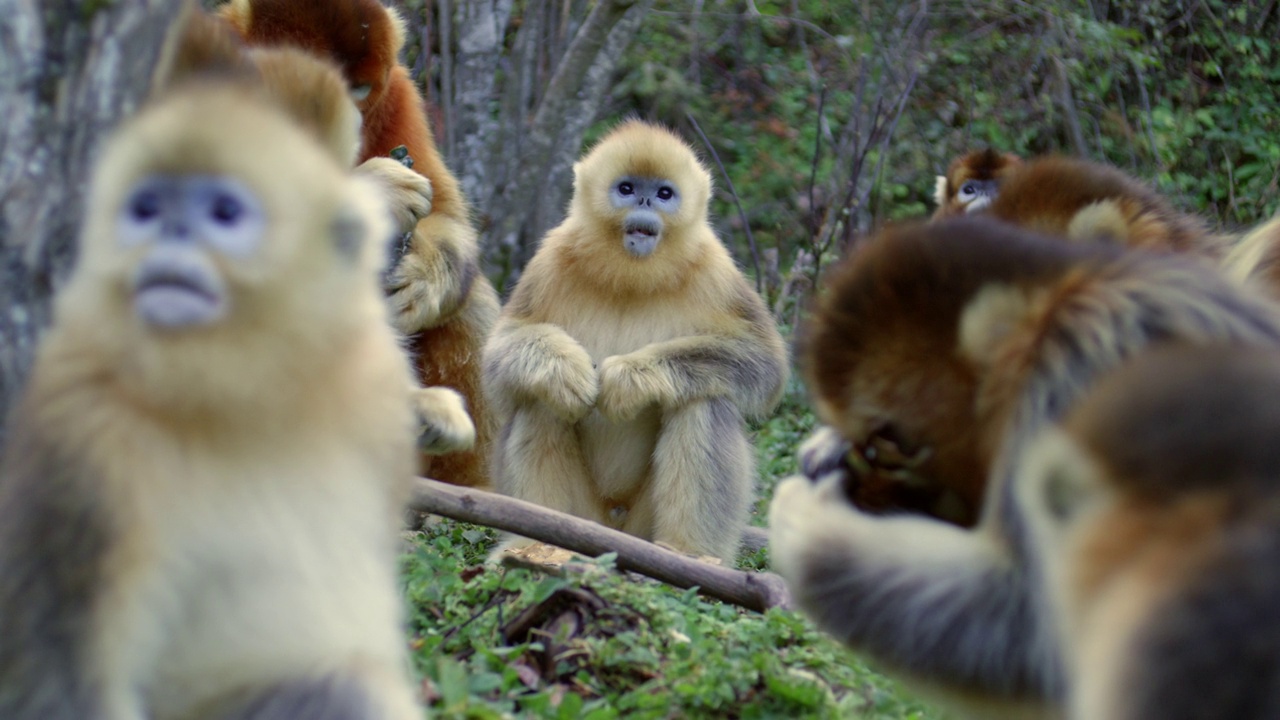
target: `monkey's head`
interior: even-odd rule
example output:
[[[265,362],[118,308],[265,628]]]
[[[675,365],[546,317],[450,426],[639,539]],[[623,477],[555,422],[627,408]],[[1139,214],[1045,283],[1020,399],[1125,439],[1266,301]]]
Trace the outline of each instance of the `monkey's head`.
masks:
[[[975,213],[986,209],[997,196],[1001,183],[1006,176],[1022,164],[1021,158],[1011,153],[1001,153],[989,148],[968,153],[952,161],[948,168],[946,175],[938,176],[935,189],[935,200],[938,206],[932,219]]]
[[[331,59],[340,65],[353,99],[363,113],[378,105],[386,92],[391,71],[397,66],[399,53],[405,41],[404,20],[392,9],[384,7],[378,0],[309,0],[303,3],[292,0],[232,0],[218,11],[221,16],[229,20],[251,45],[288,45]]]
[[[293,47],[247,47],[228,22],[203,12],[189,3],[172,31],[153,80],[152,93],[161,93],[191,80],[216,75],[249,83],[261,83],[273,100],[300,124],[313,133],[345,168],[354,164],[361,145],[362,118],[339,67],[325,57]]]
[[[680,254],[690,248],[682,247],[700,238],[685,229],[705,227],[707,220],[707,205],[711,190],[711,178],[690,147],[670,130],[633,119],[622,124],[597,143],[574,167],[573,215],[592,224],[593,242],[602,242],[616,248],[619,254],[637,260]]]
[[[1251,652],[1260,647],[1269,674],[1275,663],[1273,607],[1280,598],[1280,576],[1274,569],[1280,549],[1280,355],[1275,350],[1226,345],[1200,347],[1169,345],[1149,349],[1097,382],[1059,425],[1042,432],[1022,462],[1017,498],[1047,569],[1064,626],[1064,637],[1082,668],[1101,663],[1086,680],[1089,695],[1116,704],[1155,702],[1152,707],[1167,706],[1170,690],[1179,682],[1200,688],[1207,671],[1254,679]],[[1214,663],[1213,654],[1225,643],[1237,645]],[[1235,716],[1231,711],[1188,714],[1195,717]],[[1157,712],[1125,714],[1136,717],[1166,716]]]
[[[970,511],[980,507],[985,477],[1016,399],[1025,345],[1036,341],[1036,331],[1019,332],[1023,324],[1034,323],[1034,299],[1068,271],[1078,250],[984,218],[959,218],[926,225],[905,225],[884,230],[855,248],[851,255],[830,271],[806,325],[801,329],[799,361],[821,420],[834,428],[855,447],[912,459],[912,471],[956,493]]]
[[[343,337],[385,317],[375,280],[391,228],[377,192],[354,179],[308,134],[302,131],[256,87],[238,83],[194,82],[163,95],[116,131],[95,168],[76,270],[58,302],[59,324],[95,336],[95,346],[115,353],[121,373],[148,385],[140,390],[183,395],[181,387],[216,375],[253,391],[298,373],[295,364],[339,355]]]

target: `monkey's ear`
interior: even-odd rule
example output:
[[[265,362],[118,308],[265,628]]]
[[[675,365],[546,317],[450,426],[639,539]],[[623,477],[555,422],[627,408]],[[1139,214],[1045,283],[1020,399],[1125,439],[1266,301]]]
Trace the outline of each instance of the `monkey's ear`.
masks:
[[[407,36],[407,32],[406,23],[403,17],[397,9],[388,5],[385,9],[391,26],[392,34],[392,57],[398,57],[405,44]]]
[[[934,198],[936,203],[939,208],[943,207],[946,201],[948,181],[946,175],[938,175],[935,180],[935,187]]]
[[[151,95],[154,96],[196,77],[219,77],[225,79],[251,79],[257,76],[251,63],[245,57],[242,43],[228,23],[201,10],[197,4],[188,0],[171,28],[151,82]]]
[[[997,353],[1006,340],[1024,324],[1032,311],[1032,301],[1024,290],[1005,284],[992,283],[985,286],[975,293],[961,312],[958,332],[959,354],[982,368],[987,368],[994,364]]]
[[[1129,224],[1122,209],[1115,199],[1106,199],[1087,205],[1076,212],[1069,222],[1066,235],[1073,240],[1098,241],[1114,244],[1124,244],[1128,242]]]

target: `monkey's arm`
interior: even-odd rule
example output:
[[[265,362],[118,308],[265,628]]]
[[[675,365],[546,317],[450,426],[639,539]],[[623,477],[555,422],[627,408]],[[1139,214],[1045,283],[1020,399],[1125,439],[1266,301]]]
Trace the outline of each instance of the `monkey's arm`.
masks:
[[[927,518],[908,516],[872,516],[854,509],[844,497],[840,473],[830,474],[817,483],[797,475],[779,484],[770,511],[771,565],[786,579],[798,604],[827,632],[890,667],[938,688],[1010,702],[1042,703],[1061,694],[1063,681],[1054,639],[1037,603],[1035,581],[1025,570],[1025,561],[1004,549],[993,534],[965,530]]]
[[[590,356],[582,346],[559,327],[548,323],[532,323],[508,316],[499,320],[484,350],[484,378],[486,397],[493,398],[503,415],[509,415],[518,405],[535,402],[546,404],[558,415],[570,421],[576,421],[588,413],[595,403],[598,390],[597,375]]]
[[[0,462],[0,628],[0,716],[9,720],[67,720],[102,717],[103,703],[99,686],[86,666],[94,600],[104,588],[103,560],[113,538],[97,498],[98,483],[91,480],[77,462],[23,424],[28,419],[19,413],[12,418],[13,435]]]
[[[393,315],[392,322],[402,334],[409,335],[446,323],[463,305],[480,274],[478,250],[474,231],[469,224],[437,211],[418,221],[413,231],[410,250],[388,276],[386,286]]]
[[[768,412],[778,401],[787,373],[785,353],[780,339],[772,328],[754,328],[739,334],[689,336],[652,344],[632,353],[608,357],[601,363],[599,409],[608,417],[621,420],[632,417],[646,406],[655,403],[663,407],[675,407],[697,399],[716,397],[731,397],[745,415],[758,415]]]

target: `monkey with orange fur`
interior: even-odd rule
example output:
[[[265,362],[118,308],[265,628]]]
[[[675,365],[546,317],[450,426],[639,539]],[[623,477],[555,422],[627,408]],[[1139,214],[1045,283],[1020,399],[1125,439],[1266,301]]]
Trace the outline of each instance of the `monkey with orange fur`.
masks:
[[[1024,460],[1018,500],[1045,576],[1055,624],[1065,649],[1071,690],[1067,707],[1071,720],[1262,720],[1276,717],[1280,692],[1280,625],[1274,620],[1280,589],[1280,456],[1274,439],[1280,435],[1280,352],[1225,345],[1157,350],[1143,355],[1098,383],[1060,425],[1041,434]]]
[[[76,269],[56,298],[54,326],[45,335],[0,464],[0,714],[8,720],[249,718],[420,719],[401,626],[396,527],[412,473],[414,420],[406,399],[413,375],[390,325],[377,278],[391,224],[375,189],[355,178],[254,81],[221,77],[185,81],[164,91],[114,134],[95,169]]]
[[[1012,500],[1020,482],[1015,466],[1036,433],[1066,413],[1095,380],[1155,344],[1214,345],[1225,342],[1280,348],[1280,311],[1266,300],[1241,290],[1199,261],[1176,254],[1145,254],[1103,245],[1065,243],[984,217],[889,229],[870,239],[835,269],[803,332],[802,364],[823,428],[804,449],[804,475],[780,483],[770,512],[771,565],[788,581],[798,604],[828,632],[924,689],[977,717],[1050,717],[1067,690],[1064,657],[1043,606],[1039,567],[1028,552],[1027,521]],[[912,461],[913,479],[952,496],[978,520],[972,531],[922,514],[874,515],[852,505],[861,478],[845,455],[883,446]]]
[[[484,352],[486,392],[503,423],[494,465],[497,488],[504,493],[606,524],[690,553],[734,559],[753,497],[754,461],[742,421],[767,412],[778,402],[787,372],[786,350],[770,315],[707,222],[711,177],[685,142],[664,128],[632,120],[614,129],[574,166],[574,192],[567,219],[547,234],[520,279]]]
[[[935,191],[936,209],[932,216],[933,220],[985,211],[997,195],[1002,180],[1022,163],[1021,158],[1011,153],[1001,153],[989,148],[970,152],[953,160],[950,164],[945,175],[937,176]]]
[[[477,426],[474,450],[424,458],[420,471],[447,482],[472,486],[489,485],[486,457],[496,426],[483,401],[478,358],[499,311],[498,295],[480,270],[477,234],[469,219],[470,211],[455,177],[446,167],[432,139],[422,99],[398,56],[404,42],[404,24],[398,13],[374,0],[322,0],[300,3],[289,0],[233,0],[218,11],[253,46],[293,46],[339,63],[363,118],[361,160],[386,156],[395,147],[405,145],[417,171],[430,180],[433,193],[431,213],[416,223],[408,250],[388,276],[387,285],[395,325],[406,337],[423,385],[443,385],[460,391]]]

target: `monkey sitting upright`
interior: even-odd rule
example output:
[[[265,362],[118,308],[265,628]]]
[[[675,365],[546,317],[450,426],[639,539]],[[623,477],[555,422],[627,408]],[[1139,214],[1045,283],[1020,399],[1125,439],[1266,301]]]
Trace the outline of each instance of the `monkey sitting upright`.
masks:
[[[1000,185],[1004,178],[1022,164],[1021,158],[1011,153],[1001,153],[988,148],[983,150],[973,151],[954,159],[950,164],[945,175],[937,176],[935,190],[936,209],[931,218],[937,220],[979,212],[987,209],[998,194]]]
[[[687,144],[666,129],[633,120],[618,126],[575,165],[574,193],[567,219],[546,235],[507,303],[484,352],[485,392],[503,423],[493,468],[500,492],[604,523],[687,552],[734,558],[753,496],[754,465],[742,418],[768,412],[779,400],[787,371],[785,346],[769,314],[707,222],[711,178]]]
[[[781,482],[769,513],[772,567],[787,579],[797,602],[823,629],[897,673],[979,717],[1050,714],[1067,690],[1063,656],[1042,605],[1041,568],[1028,548],[1027,520],[1012,501],[1021,479],[1013,469],[1033,436],[1070,409],[1096,380],[1156,344],[1280,346],[1280,312],[1270,302],[1239,289],[1200,262],[1175,254],[1146,254],[1112,246],[1065,243],[983,217],[888,229],[862,245],[830,273],[829,285],[803,330],[802,363],[819,418],[828,425],[808,447],[804,476]],[[861,491],[859,470],[845,458],[851,450],[875,470],[884,447],[895,465],[907,458],[915,483],[957,496],[978,521],[971,530],[919,514],[874,515],[854,505]]]
[[[1035,549],[1046,569],[1047,593],[1066,653],[1070,689],[1068,707],[1072,720],[1267,720],[1280,715],[1280,518],[1280,352],[1224,345],[1151,351],[1101,381],[1068,415],[1061,428],[1045,431],[1024,460],[1019,498]]]
[[[406,394],[414,378],[389,324],[377,277],[391,228],[382,202],[252,83],[209,78],[168,89],[113,135],[94,173],[78,264],[55,304],[55,323],[44,337],[0,463],[0,706],[5,720],[154,720],[304,718],[335,720],[421,718],[403,639],[396,563],[398,518],[413,469],[413,416]]]

